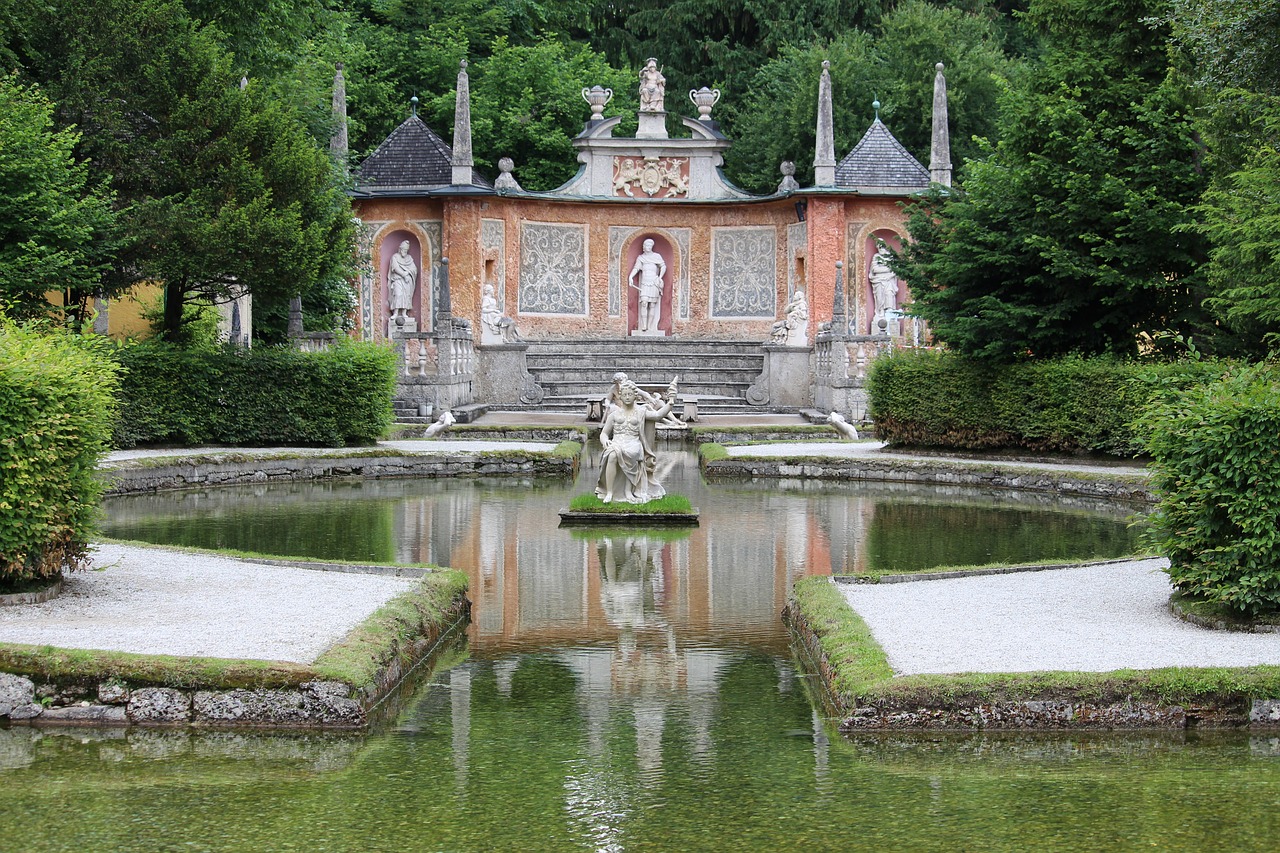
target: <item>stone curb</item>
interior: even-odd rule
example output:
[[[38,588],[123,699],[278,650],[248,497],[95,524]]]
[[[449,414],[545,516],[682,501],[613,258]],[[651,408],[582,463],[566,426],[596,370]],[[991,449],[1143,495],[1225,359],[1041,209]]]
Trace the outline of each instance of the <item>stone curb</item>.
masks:
[[[1168,606],[1172,615],[1181,620],[1203,629],[1210,630],[1246,633],[1280,633],[1280,625],[1263,623],[1253,624],[1243,624],[1235,623],[1225,620],[1214,620],[1186,611],[1182,604],[1171,598]]]
[[[58,578],[54,583],[42,590],[31,592],[15,593],[0,595],[0,607],[40,604],[51,600],[61,594],[63,587],[63,578]]]
[[[938,580],[972,577],[1048,571],[1123,564],[1151,558],[1138,557],[1049,564],[967,569],[941,572],[928,572],[884,575],[876,579],[853,575],[832,575],[833,581],[844,584],[883,584]]]

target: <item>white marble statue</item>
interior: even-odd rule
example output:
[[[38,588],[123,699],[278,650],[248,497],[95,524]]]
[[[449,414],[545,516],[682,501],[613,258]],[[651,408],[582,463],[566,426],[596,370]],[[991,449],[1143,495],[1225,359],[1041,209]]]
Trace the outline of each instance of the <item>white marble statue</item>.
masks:
[[[481,314],[481,345],[487,345],[509,343],[520,340],[513,318],[503,315],[496,300],[493,284],[485,284],[482,289]]]
[[[649,58],[639,74],[640,80],[639,92],[640,112],[660,112],[664,111],[665,85],[665,79],[658,67],[656,58]]]
[[[842,414],[838,412],[831,412],[828,417],[828,420],[844,440],[851,441],[855,441],[859,439],[859,435],[856,429],[846,421]]]
[[[875,314],[872,319],[871,330],[873,334],[880,332],[879,320],[883,319],[887,321],[893,317],[891,313],[897,309],[898,286],[898,277],[889,266],[890,250],[882,245],[872,258],[868,274],[873,293]]]
[[[653,409],[642,398],[640,389],[630,380],[622,380],[617,397],[617,405],[606,415],[599,441],[604,449],[596,494],[604,503],[621,502],[640,504],[663,496],[666,492],[655,476],[656,456],[654,446],[656,432],[654,423],[669,414],[677,391],[678,378],[672,380],[667,393],[667,401]]]
[[[434,438],[455,423],[456,419],[449,410],[445,410],[435,422],[426,428],[425,435],[426,438]]]
[[[661,300],[667,266],[661,254],[654,251],[654,240],[645,238],[642,245],[643,251],[637,258],[628,279],[629,285],[639,291],[638,308],[637,331],[650,333],[658,331],[661,309]],[[638,287],[635,280],[639,276]]]
[[[410,252],[410,241],[403,240],[398,250],[391,258],[387,275],[389,306],[392,317],[398,319],[406,318],[413,307],[413,297],[416,287],[418,268]]]
[[[770,344],[803,347],[808,345],[807,336],[809,313],[805,292],[800,288],[793,292],[784,310],[784,316],[773,325]]]

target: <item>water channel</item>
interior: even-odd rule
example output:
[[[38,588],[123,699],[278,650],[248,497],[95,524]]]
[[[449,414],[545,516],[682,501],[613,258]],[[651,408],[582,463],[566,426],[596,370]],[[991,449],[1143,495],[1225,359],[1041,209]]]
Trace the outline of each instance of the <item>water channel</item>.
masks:
[[[689,453],[675,448],[664,457],[668,489],[689,495],[703,516],[696,530],[588,532],[558,528],[557,512],[589,482],[596,460],[587,458],[581,482],[394,481],[238,488],[110,500],[104,532],[114,537],[335,559],[439,563],[468,571],[474,608],[472,626],[393,722],[365,735],[0,729],[0,850],[595,850],[905,850],[1271,849],[1280,826],[1280,738],[1218,734],[838,736],[815,712],[778,615],[792,583],[804,575],[1061,557],[1107,557],[1132,550],[1131,507],[1053,501],[1026,494],[802,482],[704,484]]]

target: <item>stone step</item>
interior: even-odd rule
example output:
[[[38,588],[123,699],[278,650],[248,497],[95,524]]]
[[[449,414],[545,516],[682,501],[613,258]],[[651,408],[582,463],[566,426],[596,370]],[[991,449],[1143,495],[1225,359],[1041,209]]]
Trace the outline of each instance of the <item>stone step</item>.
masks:
[[[526,355],[526,363],[530,370],[567,365],[583,370],[623,370],[628,372],[641,369],[670,371],[694,369],[759,370],[763,367],[764,355],[710,353],[656,354],[646,352],[642,353],[602,354],[561,354],[547,353]]]

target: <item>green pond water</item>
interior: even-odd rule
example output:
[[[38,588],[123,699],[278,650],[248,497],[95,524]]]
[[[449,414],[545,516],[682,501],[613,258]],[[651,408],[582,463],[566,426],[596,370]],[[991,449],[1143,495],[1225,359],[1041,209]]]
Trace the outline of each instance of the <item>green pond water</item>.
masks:
[[[785,483],[703,485],[687,454],[673,453],[665,482],[700,506],[703,524],[691,532],[560,530],[556,514],[583,485],[538,482],[406,481],[214,490],[109,501],[106,533],[111,536],[319,557],[452,564],[470,575],[474,619],[384,725],[367,734],[0,729],[0,851],[82,850],[535,851],[676,851],[1273,849],[1280,834],[1280,738],[1200,733],[839,737],[814,711],[807,680],[793,661],[778,614],[794,581],[805,575],[956,563],[1115,555],[1134,546],[1125,506],[1056,504],[1030,495]]]

